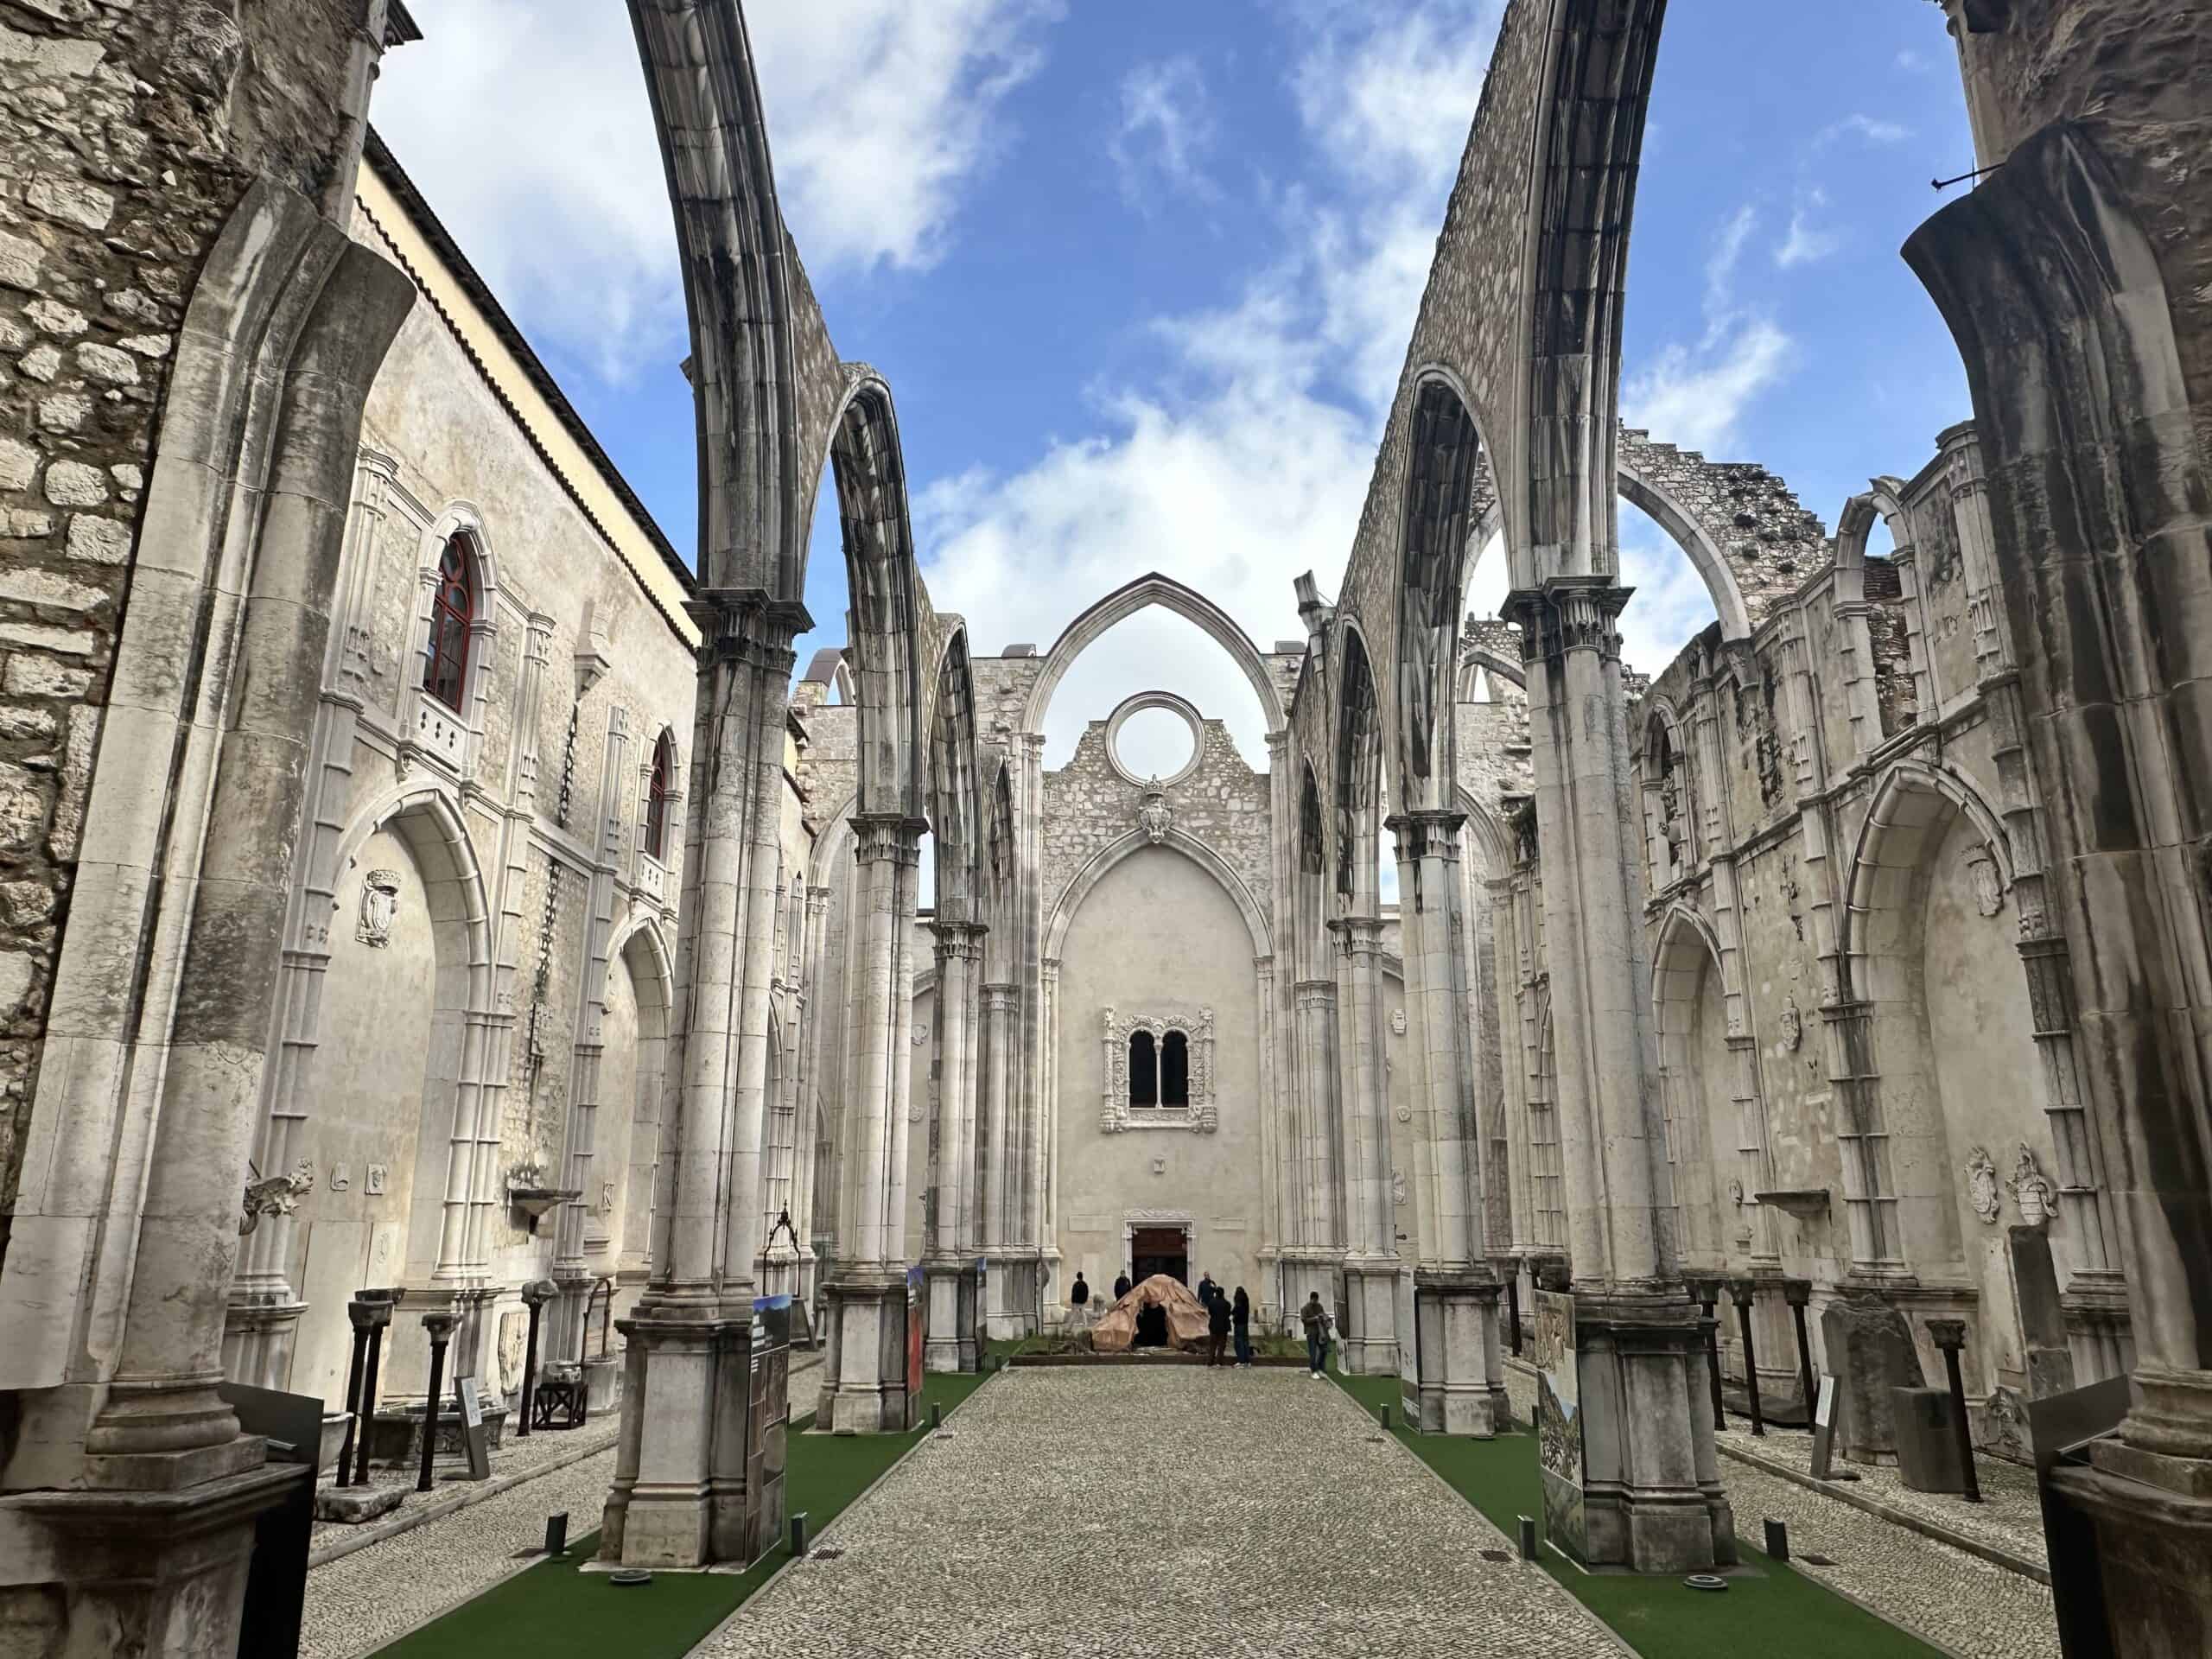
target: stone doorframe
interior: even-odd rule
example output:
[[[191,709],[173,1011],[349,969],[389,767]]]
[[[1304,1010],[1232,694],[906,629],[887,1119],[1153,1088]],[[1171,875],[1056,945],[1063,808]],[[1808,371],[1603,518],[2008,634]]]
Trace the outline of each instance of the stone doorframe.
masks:
[[[1125,1211],[1122,1221],[1122,1251],[1117,1273],[1125,1270],[1134,1273],[1134,1236],[1136,1230],[1179,1228],[1185,1235],[1186,1266],[1194,1268],[1198,1266],[1196,1245],[1198,1237],[1196,1217],[1188,1211],[1153,1209],[1136,1209]]]

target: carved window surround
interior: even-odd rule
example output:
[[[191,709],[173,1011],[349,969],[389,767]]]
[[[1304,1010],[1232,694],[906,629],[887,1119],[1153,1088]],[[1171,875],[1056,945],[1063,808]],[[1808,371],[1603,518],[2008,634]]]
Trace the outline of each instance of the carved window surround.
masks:
[[[1217,1129],[1215,1084],[1214,1016],[1210,1007],[1191,1014],[1121,1014],[1109,1004],[1102,1013],[1104,1072],[1100,1118],[1101,1133],[1110,1135],[1131,1130],[1172,1129],[1211,1134]],[[1182,1033],[1189,1048],[1188,1107],[1131,1106],[1128,1056],[1131,1036],[1139,1032],[1150,1032],[1157,1050],[1170,1032]]]

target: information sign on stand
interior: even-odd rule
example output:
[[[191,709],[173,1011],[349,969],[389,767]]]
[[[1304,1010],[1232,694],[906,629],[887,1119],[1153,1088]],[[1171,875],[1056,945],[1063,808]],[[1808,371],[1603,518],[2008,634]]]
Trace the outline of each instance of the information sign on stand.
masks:
[[[1823,1375],[1819,1378],[1814,1418],[1814,1436],[1810,1471],[1814,1478],[1822,1480],[1833,1479],[1832,1465],[1833,1443],[1839,1388],[1838,1379],[1831,1375]]]
[[[1540,1290],[1535,1296],[1533,1360],[1538,1373],[1538,1397],[1535,1413],[1547,1539],[1580,1562],[1587,1554],[1584,1505],[1584,1445],[1579,1394],[1579,1357],[1575,1332],[1575,1305],[1573,1294]]]
[[[485,1480],[490,1476],[486,1432],[474,1376],[457,1375],[454,1380],[454,1396],[468,1467],[467,1480]]]

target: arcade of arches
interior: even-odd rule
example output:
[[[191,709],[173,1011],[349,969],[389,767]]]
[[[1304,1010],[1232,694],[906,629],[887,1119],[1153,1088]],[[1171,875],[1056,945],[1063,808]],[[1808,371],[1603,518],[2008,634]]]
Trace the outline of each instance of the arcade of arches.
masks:
[[[922,581],[892,388],[833,345],[780,214],[741,9],[732,0],[631,0],[689,288],[703,486],[691,556],[662,535],[363,118],[378,54],[419,38],[400,0],[243,3],[232,47],[144,28],[145,8],[16,7],[5,54],[84,130],[0,116],[0,178],[37,181],[0,239],[8,336],[25,292],[98,311],[146,361],[93,427],[0,408],[11,556],[70,583],[0,592],[10,715],[0,1257],[0,1622],[130,1628],[141,1652],[186,1651],[176,1620],[236,1618],[252,1520],[288,1487],[220,1381],[344,1397],[356,1328],[405,1296],[361,1434],[381,1459],[420,1437],[426,1332],[439,1322],[497,1414],[519,1405],[524,1335],[543,1302],[545,1363],[621,1424],[601,1548],[631,1566],[756,1560],[782,1532],[782,1302],[822,1359],[817,1428],[902,1431],[918,1409],[909,1368],[974,1370],[987,1340],[1067,1324],[1073,1274],[1103,1286],[1139,1259],[1246,1287],[1264,1325],[1322,1291],[1351,1372],[1399,1377],[1408,1421],[1431,1434],[1494,1435],[1539,1297],[1581,1402],[1571,1548],[1590,1563],[1674,1573],[1734,1559],[1704,1371],[1714,1302],[1737,1402],[1802,1412],[1796,1309],[1815,1365],[1847,1379],[1846,1443],[1882,1457],[1898,1433],[1882,1382],[1940,1381],[1956,1351],[1980,1446],[2024,1460],[2035,1402],[2125,1375],[2133,1408],[2055,1488],[2097,1535],[2108,1616],[2135,1655],[2196,1653],[2212,1624],[2212,1184],[2206,1173],[2206,736],[2191,711],[2212,622],[2204,411],[2212,406],[2212,200],[2171,163],[2212,138],[2208,23],[2189,9],[2104,0],[2088,51],[2072,0],[1946,0],[1986,175],[1906,245],[1966,357],[1974,410],[1826,517],[1762,467],[1690,454],[1618,420],[1618,315],[1661,0],[1511,0],[1340,584],[1283,571],[1283,631],[1266,650],[1169,572],[1103,594],[1052,644],[987,650]],[[1266,737],[1248,759],[1217,710],[1154,690],[1096,710],[1065,765],[1046,766],[1044,722],[1071,664],[1117,621],[1158,606],[1202,628],[1243,675]],[[1715,620],[1667,664],[1621,662],[1618,501],[1654,518],[1703,580]],[[814,515],[842,524],[849,641],[793,674]],[[1165,776],[1124,762],[1124,722],[1186,725],[1190,758]],[[1467,615],[1470,569],[1495,545],[1511,578],[1503,617]],[[103,332],[66,371],[118,379]]]

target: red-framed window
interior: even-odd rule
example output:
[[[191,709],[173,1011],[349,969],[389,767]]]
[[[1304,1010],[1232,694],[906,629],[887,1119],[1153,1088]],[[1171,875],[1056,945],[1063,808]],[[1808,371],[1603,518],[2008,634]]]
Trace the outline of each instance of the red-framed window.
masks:
[[[433,599],[429,645],[423,683],[423,689],[457,714],[463,712],[475,601],[473,549],[465,531],[450,536],[442,554],[437,586]]]
[[[671,734],[664,729],[656,745],[648,785],[646,819],[646,852],[657,860],[665,860],[669,811],[673,783],[674,748]]]

